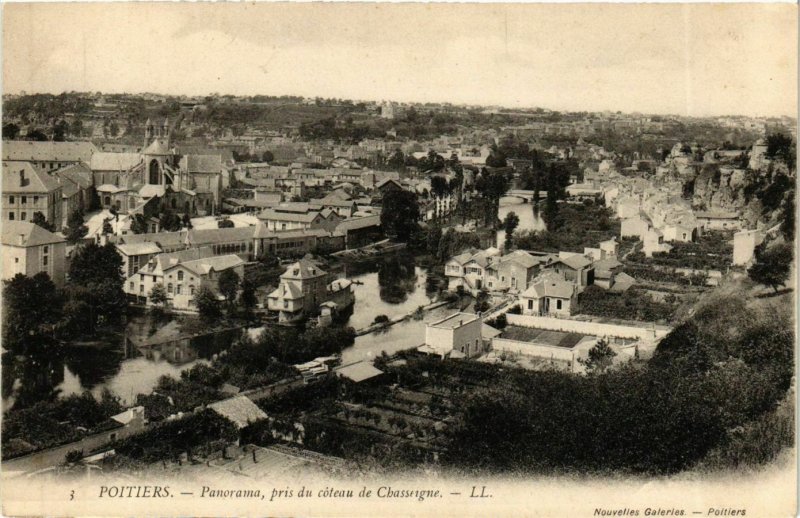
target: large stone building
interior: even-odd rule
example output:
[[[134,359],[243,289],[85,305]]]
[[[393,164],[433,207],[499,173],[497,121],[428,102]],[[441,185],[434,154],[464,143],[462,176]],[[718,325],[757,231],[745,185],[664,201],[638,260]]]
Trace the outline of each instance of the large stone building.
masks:
[[[3,161],[2,166],[2,221],[31,221],[35,213],[40,212],[55,229],[61,229],[63,221],[62,208],[62,187],[58,181],[40,168],[27,161]]]
[[[63,286],[65,278],[66,241],[62,236],[52,233],[30,222],[16,221],[4,221],[2,227],[3,267],[3,280],[8,280],[19,274],[31,276],[41,272],[47,273],[57,286]]]
[[[90,142],[21,141],[9,140],[4,140],[2,147],[2,157],[4,161],[23,161],[28,162],[46,172],[51,172],[66,166],[83,162],[89,164],[94,154],[98,152],[97,148]]]

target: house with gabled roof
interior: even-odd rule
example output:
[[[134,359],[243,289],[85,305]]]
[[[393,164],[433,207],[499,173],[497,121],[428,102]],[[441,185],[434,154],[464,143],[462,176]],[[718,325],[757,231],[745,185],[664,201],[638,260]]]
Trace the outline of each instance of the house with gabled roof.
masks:
[[[562,253],[559,258],[551,262],[547,265],[547,269],[552,271],[565,280],[571,282],[577,286],[578,291],[582,291],[587,286],[594,284],[595,271],[592,260],[581,254],[575,253]]]
[[[2,161],[2,221],[31,221],[36,212],[41,212],[47,221],[56,229],[61,229],[64,221],[62,210],[62,197],[63,193],[61,184],[41,168],[26,161]]]
[[[489,290],[498,291],[505,290],[517,293],[526,290],[530,283],[539,273],[545,267],[554,259],[550,255],[536,256],[522,250],[516,250],[497,259],[487,266],[486,286]]]
[[[520,307],[523,315],[548,316],[554,316],[563,317],[571,315],[577,309],[577,301],[578,289],[575,283],[564,279],[554,272],[548,272],[536,278],[527,290],[519,295]]]
[[[133,299],[140,303],[151,304],[150,293],[155,285],[160,284],[164,286],[170,306],[176,309],[195,311],[193,298],[201,285],[206,285],[217,293],[219,275],[226,270],[232,269],[242,278],[244,271],[244,261],[236,255],[215,255],[211,247],[202,247],[155,255],[136,273],[128,277],[125,282],[124,291]]]
[[[50,232],[43,228],[30,222],[14,221],[4,221],[2,225],[3,270],[3,280],[9,280],[17,274],[32,276],[42,272],[47,273],[56,286],[62,286],[65,280],[66,242],[63,236]]]

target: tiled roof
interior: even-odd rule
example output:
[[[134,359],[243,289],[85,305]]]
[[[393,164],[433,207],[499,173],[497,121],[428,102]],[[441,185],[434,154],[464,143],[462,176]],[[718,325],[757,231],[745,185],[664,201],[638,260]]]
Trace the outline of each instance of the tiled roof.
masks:
[[[155,242],[139,242],[141,243],[121,244],[117,244],[116,248],[125,255],[129,256],[151,254],[159,254],[162,250]]]
[[[152,143],[145,148],[142,152],[143,155],[170,155],[171,153],[167,148],[159,139],[155,139]]]
[[[90,142],[64,142],[44,141],[46,142],[4,140],[2,147],[2,160],[45,161],[64,161],[73,162],[82,161],[89,164],[92,155],[99,150]]]
[[[591,260],[582,255],[575,255],[559,259],[554,262],[559,262],[564,264],[569,267],[575,270],[579,270],[588,266],[592,264]]]
[[[222,271],[242,265],[244,262],[241,258],[233,254],[216,256],[199,259],[180,263],[180,265],[194,272],[199,275],[205,275],[212,271]]]
[[[140,163],[142,160],[140,153],[123,153],[100,152],[93,154],[89,163],[92,171],[127,171]]]
[[[383,374],[384,372],[374,367],[372,363],[366,361],[362,361],[354,364],[339,368],[336,372],[338,376],[347,378],[357,383]]]
[[[380,226],[380,215],[376,216],[369,216],[357,218],[345,219],[336,226],[336,231],[345,231]]]
[[[187,239],[190,246],[199,246],[224,243],[247,241],[253,238],[256,230],[255,226],[248,226],[246,227],[220,228],[216,229],[194,229],[189,231]]]
[[[326,275],[326,272],[310,261],[302,259],[297,262],[287,267],[286,271],[281,276],[282,279],[310,279]]]
[[[574,285],[570,282],[554,278],[549,278],[534,282],[526,291],[522,293],[522,297],[536,298],[549,297],[553,297],[565,299],[571,298],[574,292]]]
[[[65,179],[83,189],[89,189],[93,184],[93,179],[91,169],[81,162],[76,164],[73,164],[60,169],[55,172],[56,177],[63,181]]]
[[[2,225],[2,245],[29,247],[63,242],[66,240],[61,235],[55,234],[39,226],[29,222],[15,221],[4,221]]]
[[[2,166],[2,191],[5,193],[30,193],[34,194],[50,192],[59,188],[60,186],[58,181],[29,162],[19,161],[3,161]],[[25,182],[21,181],[24,176]]]
[[[222,160],[220,155],[215,155],[211,154],[207,155],[201,155],[191,154],[184,157],[185,169],[190,172],[207,173],[218,173],[222,171]]]
[[[301,213],[281,212],[271,209],[266,209],[260,213],[258,217],[263,220],[285,221],[311,223],[319,216],[318,212]]]
[[[275,290],[268,295],[269,298],[276,298],[281,299],[296,300],[304,297],[303,292],[296,286],[292,283],[288,282],[281,282],[276,290]]]
[[[212,410],[234,423],[237,428],[241,429],[261,419],[267,419],[267,414],[262,410],[250,399],[247,396],[241,395],[235,397],[209,404],[208,408]]]

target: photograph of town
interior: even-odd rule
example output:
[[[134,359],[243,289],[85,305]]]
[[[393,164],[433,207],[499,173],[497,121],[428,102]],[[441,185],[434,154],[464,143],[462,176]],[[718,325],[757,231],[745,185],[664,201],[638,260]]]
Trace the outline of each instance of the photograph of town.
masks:
[[[276,480],[323,480],[312,489],[329,507],[282,514],[347,515],[350,499],[414,502],[416,515],[439,514],[504,491],[495,481],[579,480],[596,489],[604,480],[646,485],[749,477],[724,492],[730,499],[767,476],[792,488],[760,503],[795,515],[795,237],[797,141],[797,6],[793,4],[471,4],[18,4],[3,7],[2,178],[2,470],[4,514],[81,515],[78,503],[95,505],[92,515],[135,515],[138,508],[101,512],[122,498],[169,499],[170,506],[219,497],[218,507],[183,514],[236,514],[234,498],[263,500],[260,514],[275,514],[271,501],[305,496]],[[483,515],[644,516],[649,513],[618,496],[613,503],[582,501],[577,512],[522,507],[472,508]],[[659,516],[767,516],[766,508],[673,499]],[[442,493],[430,480],[470,480]],[[379,482],[401,476],[418,485]]]

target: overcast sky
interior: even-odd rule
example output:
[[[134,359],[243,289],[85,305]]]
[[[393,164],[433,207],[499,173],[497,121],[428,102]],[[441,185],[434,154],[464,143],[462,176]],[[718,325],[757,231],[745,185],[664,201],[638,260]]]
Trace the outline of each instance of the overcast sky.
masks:
[[[440,101],[573,110],[614,110],[689,115],[795,115],[797,110],[797,7],[792,4],[589,5],[327,4],[165,4],[5,4],[3,15],[3,89],[8,93],[78,91],[135,92],[198,95],[210,93],[292,95],[407,101]]]

